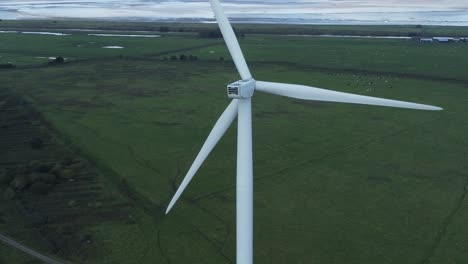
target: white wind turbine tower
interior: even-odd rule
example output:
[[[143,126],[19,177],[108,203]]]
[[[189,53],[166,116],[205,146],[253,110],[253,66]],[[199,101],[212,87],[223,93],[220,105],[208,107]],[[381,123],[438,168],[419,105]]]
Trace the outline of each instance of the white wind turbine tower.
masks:
[[[234,120],[238,115],[237,162],[236,203],[236,251],[237,264],[251,264],[253,260],[253,171],[252,148],[252,131],[251,98],[255,91],[262,92],[299,99],[334,102],[360,104],[426,110],[442,110],[442,108],[428,105],[372,97],[327,90],[308,86],[260,81],[253,79],[232,28],[218,0],[210,0],[212,8],[227,46],[242,80],[238,81],[227,86],[228,97],[233,99],[216,123],[188,172],[171,201],[166,211],[166,215],[171,209],[211,151],[224,134]]]

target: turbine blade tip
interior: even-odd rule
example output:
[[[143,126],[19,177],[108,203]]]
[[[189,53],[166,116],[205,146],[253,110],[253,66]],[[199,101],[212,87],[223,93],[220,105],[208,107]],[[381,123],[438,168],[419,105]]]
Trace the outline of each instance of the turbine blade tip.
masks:
[[[435,106],[429,106],[424,110],[435,111],[439,111],[444,110],[443,108]]]

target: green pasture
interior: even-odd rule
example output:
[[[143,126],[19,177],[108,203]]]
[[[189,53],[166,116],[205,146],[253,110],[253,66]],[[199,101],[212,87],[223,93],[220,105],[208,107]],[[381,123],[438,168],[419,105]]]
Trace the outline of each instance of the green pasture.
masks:
[[[61,56],[71,61],[83,59],[98,59],[127,56],[138,57],[149,57],[163,53],[169,50],[175,50],[184,49],[199,45],[209,45],[220,40],[206,40],[188,36],[151,38],[113,37],[105,37],[82,35],[53,36],[49,35],[19,34],[0,34],[0,64],[10,62],[19,66],[26,65],[36,65],[42,63],[47,63],[50,57],[54,57]],[[107,46],[119,46],[123,49],[116,49],[102,48]]]
[[[468,229],[465,224],[468,211],[466,196],[468,185],[468,139],[465,135],[468,130],[468,81],[463,73],[468,65],[462,58],[468,51],[468,44],[426,45],[406,41],[306,38],[248,37],[240,42],[256,79],[297,83],[349,92],[436,105],[445,108],[440,113],[355,105],[303,101],[256,93],[253,100],[255,203],[255,263],[415,263],[464,263],[468,258]],[[235,263],[235,189],[236,123],[227,133],[208,159],[171,213],[165,217],[165,208],[216,120],[230,101],[225,96],[225,85],[239,78],[223,44],[186,52],[197,56],[199,61],[164,61],[144,55],[197,46],[213,42],[194,38],[168,37],[157,39],[94,39],[128,47],[105,55],[102,49],[92,48],[81,51],[76,47],[85,37],[60,37],[26,36],[43,45],[28,48],[19,38],[0,43],[0,50],[7,54],[38,54],[50,50],[82,58],[98,58],[109,55],[107,60],[86,60],[57,66],[0,71],[0,88],[19,92],[35,105],[53,126],[109,174],[116,184],[109,184],[109,191],[120,192],[125,184],[140,197],[135,200],[135,225],[101,224],[85,228],[93,234],[96,251],[93,263]],[[124,51],[124,57],[114,58]]]
[[[353,72],[371,72],[379,74],[414,75],[425,78],[439,78],[467,80],[466,69],[468,69],[468,61],[462,58],[468,57],[468,43],[424,43],[408,40],[356,39],[344,38],[337,39],[331,38],[304,37],[287,37],[258,36],[254,37],[247,37],[242,44],[247,61],[256,62],[274,62],[278,64],[284,64],[295,69],[308,69],[313,70],[318,69],[335,71],[346,70]],[[226,49],[222,46],[202,48],[197,55],[202,58],[217,59],[221,57],[230,58]]]

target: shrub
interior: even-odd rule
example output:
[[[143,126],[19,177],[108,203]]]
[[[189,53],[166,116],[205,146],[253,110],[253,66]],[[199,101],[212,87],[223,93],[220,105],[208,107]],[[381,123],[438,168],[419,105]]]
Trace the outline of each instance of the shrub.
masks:
[[[59,171],[59,173],[58,177],[60,177],[60,178],[65,180],[72,179],[75,175],[74,171],[70,169],[63,169]]]
[[[33,194],[40,195],[44,195],[48,193],[51,190],[52,186],[51,184],[47,184],[42,182],[36,182],[31,185],[31,190]]]
[[[74,158],[70,156],[64,156],[61,162],[62,165],[68,166],[72,164],[73,164],[73,160]]]
[[[62,64],[66,61],[65,60],[63,57],[59,56],[54,59],[49,61],[48,64]]]
[[[42,182],[51,184],[55,183],[57,177],[56,176],[56,175],[49,173],[32,173],[29,177],[31,182],[33,183]]]
[[[12,63],[8,62],[9,63],[0,64],[0,69],[9,69],[16,68],[16,65]]]
[[[27,177],[23,175],[18,175],[20,176],[17,176],[11,181],[10,186],[11,187],[15,190],[17,191],[21,191],[25,189],[29,184],[30,183],[28,177]]]
[[[4,199],[11,200],[15,198],[16,196],[16,195],[15,191],[11,188],[8,188],[4,191],[3,195]]]
[[[0,173],[0,185],[3,184],[7,184],[11,181],[13,177],[12,174],[11,174],[4,170],[1,170]]]
[[[30,147],[34,149],[38,149],[42,148],[43,144],[43,143],[42,139],[41,139],[37,137],[33,138],[29,141],[29,143]]]
[[[187,60],[187,56],[183,54],[179,56],[179,59],[182,61],[186,61]]]
[[[51,172],[49,171],[52,169],[52,165],[48,164],[41,164],[37,167],[37,171],[43,173]]]

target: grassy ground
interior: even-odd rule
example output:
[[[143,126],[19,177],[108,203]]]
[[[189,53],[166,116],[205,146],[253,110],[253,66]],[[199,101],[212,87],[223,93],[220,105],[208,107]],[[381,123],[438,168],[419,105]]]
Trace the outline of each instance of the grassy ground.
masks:
[[[254,97],[255,263],[462,263],[468,259],[467,229],[463,223],[467,213],[466,188],[468,184],[467,163],[467,81],[462,71],[466,63],[461,58],[468,46],[459,44],[423,46],[403,41],[362,40],[257,37],[244,39],[241,43],[256,79],[300,83],[344,91],[438,105],[446,109],[441,112],[426,112],[362,106],[309,102],[259,94]],[[83,61],[60,66],[0,71],[1,87],[20,92],[33,103],[57,129],[97,163],[117,185],[108,190],[126,195],[136,204],[135,225],[92,224],[86,230],[93,234],[96,251],[93,263],[235,263],[235,185],[236,130],[234,125],[211,155],[170,215],[163,216],[164,209],[218,116],[229,102],[225,95],[225,83],[239,79],[230,61],[218,61],[219,55],[228,58],[223,45],[191,50],[201,60],[193,62],[165,61],[141,56],[179,48],[170,44],[178,43],[181,39],[166,37],[166,45],[153,46],[153,41],[135,40],[135,50],[145,51],[130,57]],[[204,44],[203,40],[185,39],[184,47]]]
[[[346,70],[353,73],[391,74],[404,77],[421,77],[426,80],[434,78],[468,80],[465,71],[468,67],[468,61],[459,58],[468,56],[468,43],[455,43],[447,45],[435,43],[431,44],[424,44],[413,41],[390,40],[346,39],[337,40],[328,38],[316,38],[290,37],[286,39],[279,37],[258,37],[248,37],[243,44],[247,60],[257,62],[273,62],[300,69],[341,71]],[[200,50],[199,56],[203,58],[217,59],[221,56],[230,58],[223,46],[217,46],[217,50],[211,47]]]
[[[54,57],[61,56],[71,61],[83,59],[96,59],[113,58],[125,56],[130,56],[135,57],[139,56],[149,57],[159,55],[169,50],[182,50],[199,45],[208,45],[221,42],[218,40],[204,40],[193,37],[182,37],[140,38],[102,37],[82,35],[60,36],[39,35],[17,34],[1,34],[0,51],[0,64],[4,63],[11,62],[19,66],[43,64],[47,63],[50,57]],[[104,46],[120,46],[124,49],[105,49]]]

